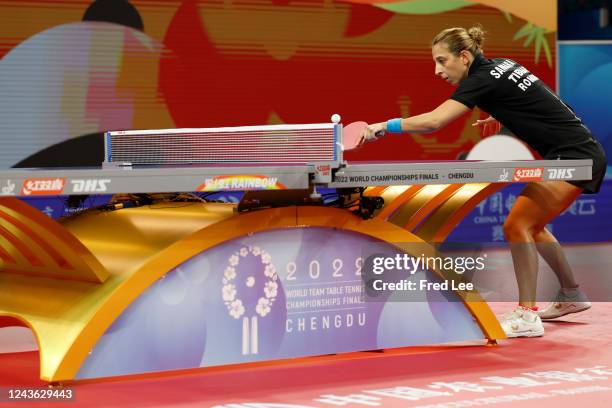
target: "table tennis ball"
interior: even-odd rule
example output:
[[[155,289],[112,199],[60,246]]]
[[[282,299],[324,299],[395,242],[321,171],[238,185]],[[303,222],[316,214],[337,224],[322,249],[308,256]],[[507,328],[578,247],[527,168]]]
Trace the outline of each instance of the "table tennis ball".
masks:
[[[340,123],[341,119],[340,115],[338,114],[333,114],[331,117],[331,121],[336,124],[339,123]]]

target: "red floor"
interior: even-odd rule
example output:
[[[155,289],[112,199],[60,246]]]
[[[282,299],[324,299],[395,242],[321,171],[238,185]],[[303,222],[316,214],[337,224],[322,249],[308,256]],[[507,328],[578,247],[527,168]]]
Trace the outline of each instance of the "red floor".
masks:
[[[323,357],[262,365],[229,367],[160,375],[156,377],[125,378],[118,380],[72,384],[77,400],[68,406],[182,407],[269,408],[328,407],[462,407],[475,406],[566,407],[570,406],[595,407],[612,407],[612,303],[596,303],[590,311],[574,315],[559,322],[545,324],[546,334],[544,338],[507,340],[494,347],[486,347],[482,344],[414,348]],[[43,384],[38,378],[38,352],[0,353],[0,388],[6,395],[7,387],[39,386]],[[13,406],[45,406],[49,404],[19,402]],[[504,311],[508,305],[493,305],[496,311]],[[66,406],[65,401],[52,406]]]

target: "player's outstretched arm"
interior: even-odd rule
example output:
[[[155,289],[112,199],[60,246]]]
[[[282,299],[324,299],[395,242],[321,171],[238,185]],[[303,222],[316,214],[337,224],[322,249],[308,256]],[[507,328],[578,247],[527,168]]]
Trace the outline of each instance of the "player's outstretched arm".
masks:
[[[375,138],[377,133],[381,132],[394,133],[406,132],[411,133],[429,133],[434,132],[444,127],[470,110],[467,106],[450,98],[430,112],[402,119],[394,119],[384,122],[371,124],[365,127],[363,135],[364,139],[369,140]]]

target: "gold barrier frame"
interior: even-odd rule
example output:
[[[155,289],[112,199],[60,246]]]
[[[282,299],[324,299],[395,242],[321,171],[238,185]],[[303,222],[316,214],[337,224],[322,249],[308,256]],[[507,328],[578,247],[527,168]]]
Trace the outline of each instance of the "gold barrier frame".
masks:
[[[237,214],[234,204],[204,203],[164,203],[162,208],[154,206],[127,209],[111,212],[90,211],[57,223],[15,198],[0,197],[0,327],[16,319],[32,330],[40,348],[40,378],[50,382],[66,382],[74,379],[81,365],[104,332],[139,295],[169,271],[206,249],[247,234],[282,228],[326,227],[355,232],[390,243],[421,243],[426,251],[434,251],[429,242],[443,242],[452,230],[480,201],[501,188],[503,184],[481,184],[374,187],[366,189],[365,195],[382,195],[386,204],[372,219],[364,220],[345,210],[327,207],[284,207]],[[485,338],[492,342],[506,337],[496,318],[484,300],[475,292],[457,292],[468,311],[473,315]],[[433,271],[442,277],[446,277],[439,271]]]

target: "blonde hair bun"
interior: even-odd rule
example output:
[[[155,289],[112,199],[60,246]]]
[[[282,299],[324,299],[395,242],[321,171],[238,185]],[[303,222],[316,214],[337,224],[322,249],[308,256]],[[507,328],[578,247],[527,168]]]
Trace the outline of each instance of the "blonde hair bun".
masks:
[[[472,27],[467,30],[468,34],[473,40],[477,48],[481,48],[485,38],[485,31],[484,31],[482,26],[478,25]]]
[[[462,27],[455,27],[442,30],[432,41],[432,46],[442,42],[447,45],[449,49],[453,54],[458,55],[461,51],[466,50],[470,51],[474,55],[482,52],[482,46],[486,33],[481,25],[475,25],[467,30]]]

